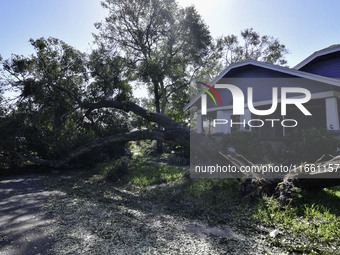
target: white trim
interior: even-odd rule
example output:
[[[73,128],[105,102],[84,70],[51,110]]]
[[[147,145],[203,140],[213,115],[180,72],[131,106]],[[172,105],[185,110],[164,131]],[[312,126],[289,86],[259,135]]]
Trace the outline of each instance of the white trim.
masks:
[[[340,80],[338,79],[326,77],[309,73],[276,65],[270,64],[249,59],[235,64],[230,65],[219,74],[210,84],[210,86],[214,86],[220,79],[232,69],[248,65],[251,65],[260,67],[288,74],[316,81],[340,87]],[[194,98],[191,102],[184,107],[184,111],[188,110],[201,96],[204,92],[202,91],[199,95]]]
[[[330,130],[339,130],[340,128],[339,122],[338,107],[337,97],[331,97],[325,99],[326,109],[326,121],[327,129]]]
[[[340,45],[335,47],[329,48],[328,48],[318,51],[315,52],[311,55],[299,63],[295,66],[292,68],[297,70],[299,69],[306,65],[313,60],[318,57],[321,56],[335,52],[340,51]]]

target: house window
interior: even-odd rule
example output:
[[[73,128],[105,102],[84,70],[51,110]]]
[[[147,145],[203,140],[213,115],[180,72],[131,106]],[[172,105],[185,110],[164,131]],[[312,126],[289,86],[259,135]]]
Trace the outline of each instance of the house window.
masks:
[[[269,115],[264,116],[254,115],[253,116],[254,119],[259,119],[263,121],[264,125],[261,127],[252,127],[252,131],[256,133],[260,139],[269,139],[267,140],[279,139],[283,137],[284,135],[284,131],[282,125],[279,123],[281,122],[283,118],[280,113],[280,106],[278,106],[275,112]],[[264,106],[259,106],[258,109],[262,110],[269,109],[270,106],[266,105]],[[275,123],[273,127],[270,122],[266,121],[266,119],[270,119],[278,120],[280,121],[275,121]]]
[[[307,116],[302,113],[299,109],[297,109],[295,105],[288,105],[287,108],[287,114],[284,119],[293,119],[297,120],[298,124],[299,125],[295,128],[285,128],[285,134],[286,136],[297,130],[306,129],[313,127],[316,128],[325,128],[327,127],[326,122],[326,114],[325,99],[313,99],[303,105],[311,112],[312,116]]]

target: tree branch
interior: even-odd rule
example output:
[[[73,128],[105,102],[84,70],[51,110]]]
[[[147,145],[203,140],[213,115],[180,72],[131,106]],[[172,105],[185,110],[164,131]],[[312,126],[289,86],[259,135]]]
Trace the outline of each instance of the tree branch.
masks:
[[[102,100],[96,103],[83,103],[83,107],[86,108],[93,110],[94,109],[103,108],[107,107],[108,108],[114,108],[122,110],[128,112],[132,112],[142,117],[148,121],[157,123],[158,124],[166,129],[179,129],[186,130],[186,133],[190,131],[184,127],[170,118],[166,116],[159,113],[157,113],[151,112],[141,107],[134,103],[130,102],[124,102],[113,100]]]

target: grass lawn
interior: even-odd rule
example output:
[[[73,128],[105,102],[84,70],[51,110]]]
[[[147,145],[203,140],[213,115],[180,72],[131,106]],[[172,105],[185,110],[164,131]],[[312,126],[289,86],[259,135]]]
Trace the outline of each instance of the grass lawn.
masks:
[[[340,254],[340,187],[336,187],[317,191],[311,191],[297,192],[296,196],[286,208],[285,210],[278,209],[276,200],[272,197],[265,197],[258,202],[252,218],[262,225],[279,230],[279,234],[276,239],[268,238],[268,242],[277,247],[282,247],[291,252],[296,252],[308,254]]]

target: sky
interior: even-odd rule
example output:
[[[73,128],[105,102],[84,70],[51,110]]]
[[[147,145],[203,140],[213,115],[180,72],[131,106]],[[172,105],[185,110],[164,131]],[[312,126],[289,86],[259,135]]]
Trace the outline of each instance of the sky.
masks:
[[[90,51],[93,40],[92,33],[97,32],[93,24],[104,19],[108,12],[100,6],[100,1],[94,0],[0,0],[0,54],[5,59],[10,57],[12,53],[25,55],[33,53],[33,48],[28,42],[30,38],[37,39],[41,37],[55,37],[62,40],[67,43],[82,51]]]
[[[290,53],[286,57],[289,66],[294,66],[314,52],[334,44],[340,43],[340,17],[339,13],[340,1],[334,0],[274,0],[259,0],[255,1],[249,0],[178,0],[179,4],[183,6],[194,5],[209,28],[213,37],[232,34],[238,34],[242,29],[251,28],[263,35],[269,35],[279,39],[281,43],[286,45]],[[27,55],[32,54],[33,50],[28,41],[30,37],[34,39],[52,36],[60,39],[82,51],[90,52],[93,40],[92,33],[97,32],[93,24],[104,19],[108,11],[101,7],[99,0],[0,0],[0,55],[5,59],[10,57],[12,53]]]

